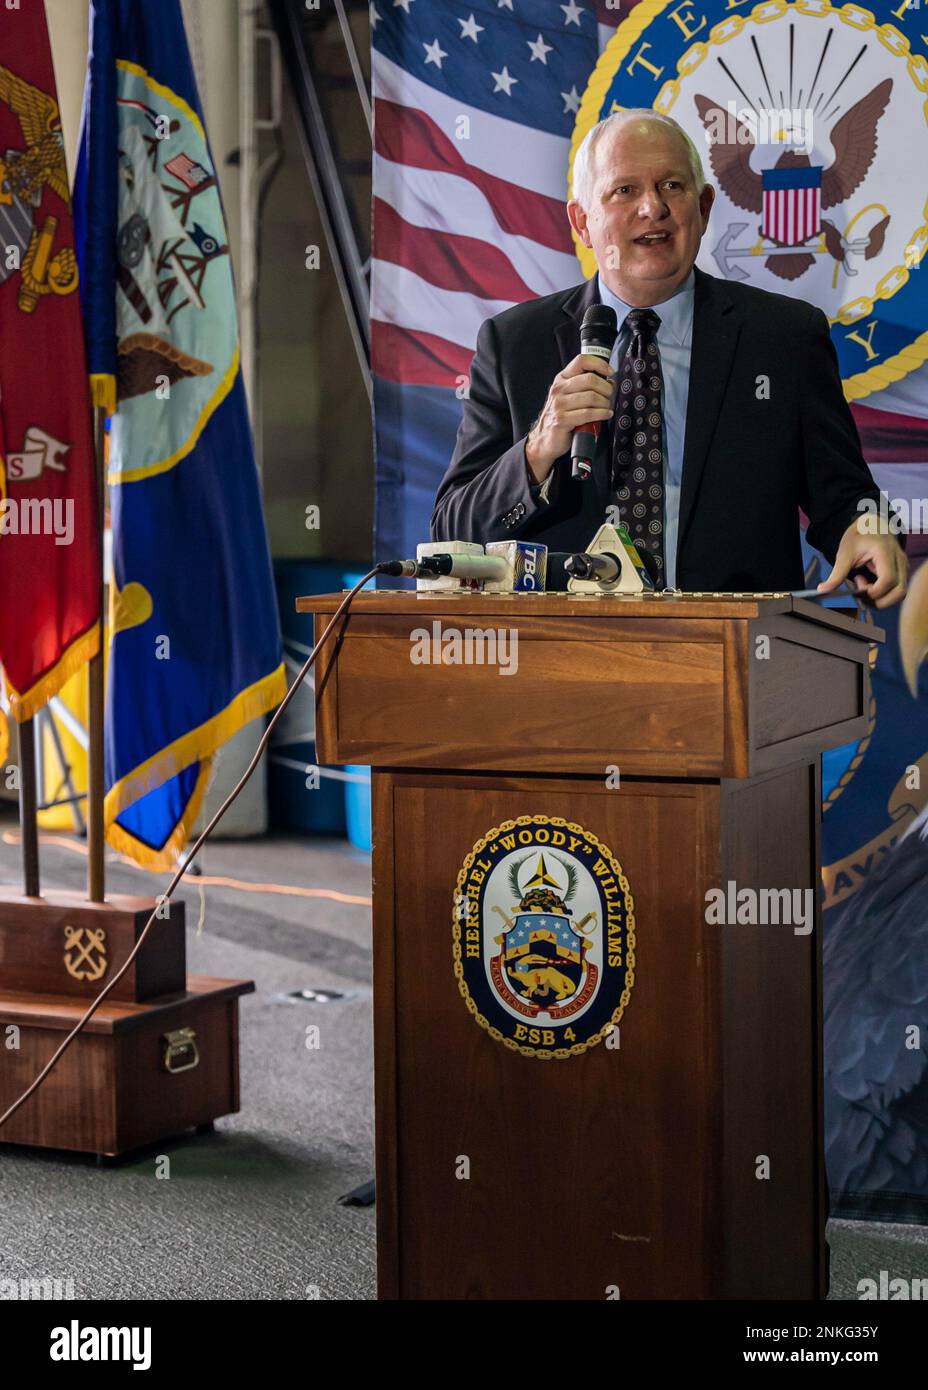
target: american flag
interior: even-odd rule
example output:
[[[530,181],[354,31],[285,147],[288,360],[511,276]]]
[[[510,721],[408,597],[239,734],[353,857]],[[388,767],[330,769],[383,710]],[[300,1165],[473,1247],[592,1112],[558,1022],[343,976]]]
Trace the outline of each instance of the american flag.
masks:
[[[513,304],[578,283],[583,277],[573,247],[565,210],[570,143],[581,98],[602,47],[628,12],[589,0],[374,0],[370,8],[373,48],[374,117],[372,335],[377,451],[378,553],[395,555],[426,536],[434,491],[451,454],[478,330],[483,320]]]
[[[166,162],[164,166],[167,171],[191,189],[210,179],[208,172],[202,165],[193,161],[185,154],[181,153],[171,160]]]

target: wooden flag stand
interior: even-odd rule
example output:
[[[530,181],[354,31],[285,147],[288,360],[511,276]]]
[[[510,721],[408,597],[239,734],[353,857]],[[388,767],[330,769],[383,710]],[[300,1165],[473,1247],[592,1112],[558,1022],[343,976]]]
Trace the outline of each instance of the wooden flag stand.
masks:
[[[238,997],[254,990],[253,981],[187,977],[183,902],[162,903],[163,920],[156,921],[133,964],[84,1027],[39,1089],[0,1128],[0,1142],[65,1149],[115,1156],[192,1128],[211,1128],[215,1118],[239,1110]],[[130,954],[158,899],[105,894],[103,723],[104,697],[103,616],[105,611],[101,564],[101,651],[89,662],[88,853],[88,896],[55,890],[41,895],[38,850],[35,732],[32,720],[20,724],[20,817],[22,832],[23,894],[0,888],[0,1039],[0,1116],[19,1098]],[[95,409],[95,449],[101,553],[104,521],[104,411]]]

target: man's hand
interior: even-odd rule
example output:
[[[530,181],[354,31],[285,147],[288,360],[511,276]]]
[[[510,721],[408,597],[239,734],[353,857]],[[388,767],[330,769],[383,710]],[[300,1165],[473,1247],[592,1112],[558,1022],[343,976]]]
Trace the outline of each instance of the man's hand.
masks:
[[[828,578],[817,586],[820,593],[831,593],[846,579],[852,570],[865,567],[874,573],[875,579],[869,582],[863,575],[856,575],[852,582],[859,596],[879,609],[889,607],[901,601],[906,591],[908,566],[905,554],[893,535],[888,533],[868,534],[860,530],[861,524],[873,524],[868,516],[862,516],[846,530],[840,542],[833,568]]]
[[[550,472],[555,461],[570,449],[573,430],[580,425],[607,419],[612,415],[614,374],[607,361],[597,357],[578,355],[554,378],[543,409],[526,442],[526,461],[537,482],[543,482]]]

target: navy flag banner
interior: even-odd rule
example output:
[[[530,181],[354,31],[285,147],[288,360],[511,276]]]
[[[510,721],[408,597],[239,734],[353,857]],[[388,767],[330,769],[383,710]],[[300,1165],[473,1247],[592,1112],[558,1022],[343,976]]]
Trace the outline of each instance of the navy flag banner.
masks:
[[[91,13],[91,52],[75,201],[90,370],[96,401],[111,411],[108,472],[113,534],[109,669],[106,717],[106,824],[108,842],[148,867],[169,867],[184,844],[205,794],[213,753],[243,726],[277,705],[285,689],[275,597],[240,365],[234,285],[219,186],[202,118],[178,0],[94,0]]]

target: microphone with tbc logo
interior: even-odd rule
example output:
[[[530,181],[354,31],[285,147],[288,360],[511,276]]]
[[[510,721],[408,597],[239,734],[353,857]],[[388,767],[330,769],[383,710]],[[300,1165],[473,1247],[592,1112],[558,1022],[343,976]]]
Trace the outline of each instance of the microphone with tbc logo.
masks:
[[[417,590],[440,592],[482,591],[488,593],[533,593],[554,592],[635,594],[654,591],[654,585],[643,558],[623,524],[615,527],[607,523],[600,527],[584,552],[556,552],[539,543],[513,540],[488,543],[485,548],[477,542],[461,541],[424,542],[417,546],[417,558],[382,562],[378,572],[388,576],[417,579]]]
[[[470,590],[502,593],[511,592],[522,593],[543,592],[545,588],[548,550],[544,544],[510,540],[489,543],[485,548],[477,542],[452,541],[419,543],[415,560],[391,561],[380,568],[382,573],[397,577],[416,578],[417,589],[428,591],[451,591]]]
[[[617,320],[615,312],[611,307],[595,303],[587,309],[582,322],[580,334],[582,354],[598,357],[609,363],[617,335]],[[571,477],[585,482],[591,476],[593,459],[601,428],[599,421],[578,426],[574,431],[571,449]]]

